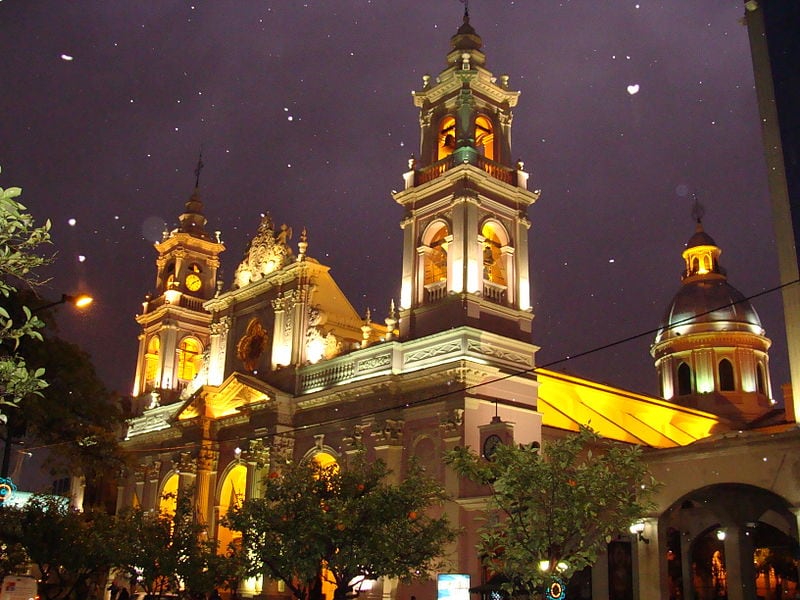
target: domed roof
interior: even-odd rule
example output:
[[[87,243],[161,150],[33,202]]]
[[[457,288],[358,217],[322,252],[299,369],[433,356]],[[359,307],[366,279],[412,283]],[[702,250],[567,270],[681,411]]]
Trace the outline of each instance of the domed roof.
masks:
[[[677,336],[712,331],[746,331],[763,336],[763,330],[759,316],[750,302],[735,288],[729,284],[725,278],[710,278],[685,282],[676,294],[668,307],[662,320],[655,340],[655,344]]]
[[[688,241],[686,245],[687,248],[691,248],[701,246],[716,246],[716,244],[712,237],[705,232],[699,223],[697,230]]]

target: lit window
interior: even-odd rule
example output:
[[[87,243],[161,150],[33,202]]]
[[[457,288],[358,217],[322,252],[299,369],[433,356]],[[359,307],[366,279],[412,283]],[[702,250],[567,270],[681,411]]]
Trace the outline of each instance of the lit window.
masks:
[[[202,347],[199,341],[195,338],[187,337],[182,340],[178,348],[177,365],[177,379],[185,381],[189,381],[193,380],[199,370],[202,357]]]
[[[446,238],[448,234],[448,229],[443,223],[433,236],[429,244],[430,250],[425,256],[424,267],[424,284],[427,285],[447,280],[447,261]]]
[[[437,160],[440,160],[452,154],[456,147],[455,126],[455,119],[451,116],[447,116],[440,122],[438,135],[437,154]]]
[[[506,277],[501,249],[506,244],[506,237],[505,232],[498,223],[491,221],[483,225],[481,233],[484,238],[483,247],[483,279],[499,285],[506,285]]]
[[[149,389],[155,386],[155,382],[158,375],[160,347],[160,340],[158,336],[154,336],[149,339],[147,350],[145,357],[145,386]]]
[[[480,115],[475,119],[475,144],[476,150],[486,158],[490,160],[494,160],[494,137],[492,123],[486,116]]]

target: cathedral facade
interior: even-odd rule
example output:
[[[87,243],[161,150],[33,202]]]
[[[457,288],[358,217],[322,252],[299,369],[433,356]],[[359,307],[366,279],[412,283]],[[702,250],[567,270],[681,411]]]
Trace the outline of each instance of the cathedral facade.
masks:
[[[176,227],[157,244],[155,291],[143,303],[134,393],[142,409],[129,423],[124,445],[138,456],[138,465],[119,485],[118,505],[159,509],[166,493],[191,493],[199,516],[223,547],[234,538],[219,522],[232,505],[260,494],[260,481],[276,465],[289,460],[345,461],[348,454],[364,449],[370,457],[383,459],[400,479],[413,457],[441,482],[452,499],[445,511],[463,534],[449,551],[454,573],[468,574],[473,588],[487,583],[476,550],[478,517],[484,499],[443,465],[441,455],[459,445],[478,449],[490,443],[544,443],[588,423],[606,437],[643,446],[656,478],[664,482],[656,512],[630,532],[622,532],[573,594],[600,599],[703,597],[706,556],[721,544],[725,560],[737,566],[742,590],[728,568],[725,584],[729,598],[751,598],[758,578],[747,557],[768,542],[797,544],[800,466],[796,424],[774,419],[767,362],[768,341],[750,312],[705,321],[678,339],[668,318],[652,349],[666,398],[649,397],[536,367],[528,242],[529,208],[538,200],[522,164],[512,159],[511,128],[518,97],[507,76],[495,77],[487,68],[481,40],[466,18],[452,39],[444,70],[436,77],[425,76],[412,101],[419,110],[420,146],[393,198],[404,209],[401,296],[380,322],[355,311],[326,266],[314,257],[310,234],[276,222],[264,215],[231,282],[218,280],[219,258],[225,248],[218,235],[208,233],[198,190],[190,197]],[[434,597],[434,582],[403,586],[382,580],[365,594],[371,598]],[[692,272],[695,257],[714,275],[714,240],[687,254],[687,277],[706,284],[705,273]],[[286,597],[275,582],[263,581],[242,590],[244,596]],[[713,534],[723,529],[730,534],[715,547]]]

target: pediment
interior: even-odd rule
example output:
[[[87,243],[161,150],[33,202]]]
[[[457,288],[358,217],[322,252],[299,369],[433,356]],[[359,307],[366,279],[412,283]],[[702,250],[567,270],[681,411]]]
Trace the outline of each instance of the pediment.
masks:
[[[176,415],[176,420],[187,420],[202,416],[217,419],[236,414],[240,414],[245,409],[264,405],[275,401],[280,391],[257,378],[238,372],[234,372],[219,386],[206,385],[201,388],[190,398],[186,402]]]

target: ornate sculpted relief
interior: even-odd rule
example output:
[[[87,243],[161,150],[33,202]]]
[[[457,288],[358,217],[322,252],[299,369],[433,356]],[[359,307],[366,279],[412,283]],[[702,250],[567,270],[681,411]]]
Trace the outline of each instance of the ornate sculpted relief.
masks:
[[[238,288],[259,280],[270,273],[285,266],[293,258],[293,253],[287,242],[292,238],[292,229],[284,223],[276,233],[271,217],[268,213],[263,216],[256,235],[251,241],[242,262],[236,270],[234,286]]]
[[[268,342],[268,334],[257,318],[253,318],[248,325],[244,335],[240,339],[237,344],[237,356],[242,362],[246,370],[252,371],[257,368],[259,359],[266,350]]]

